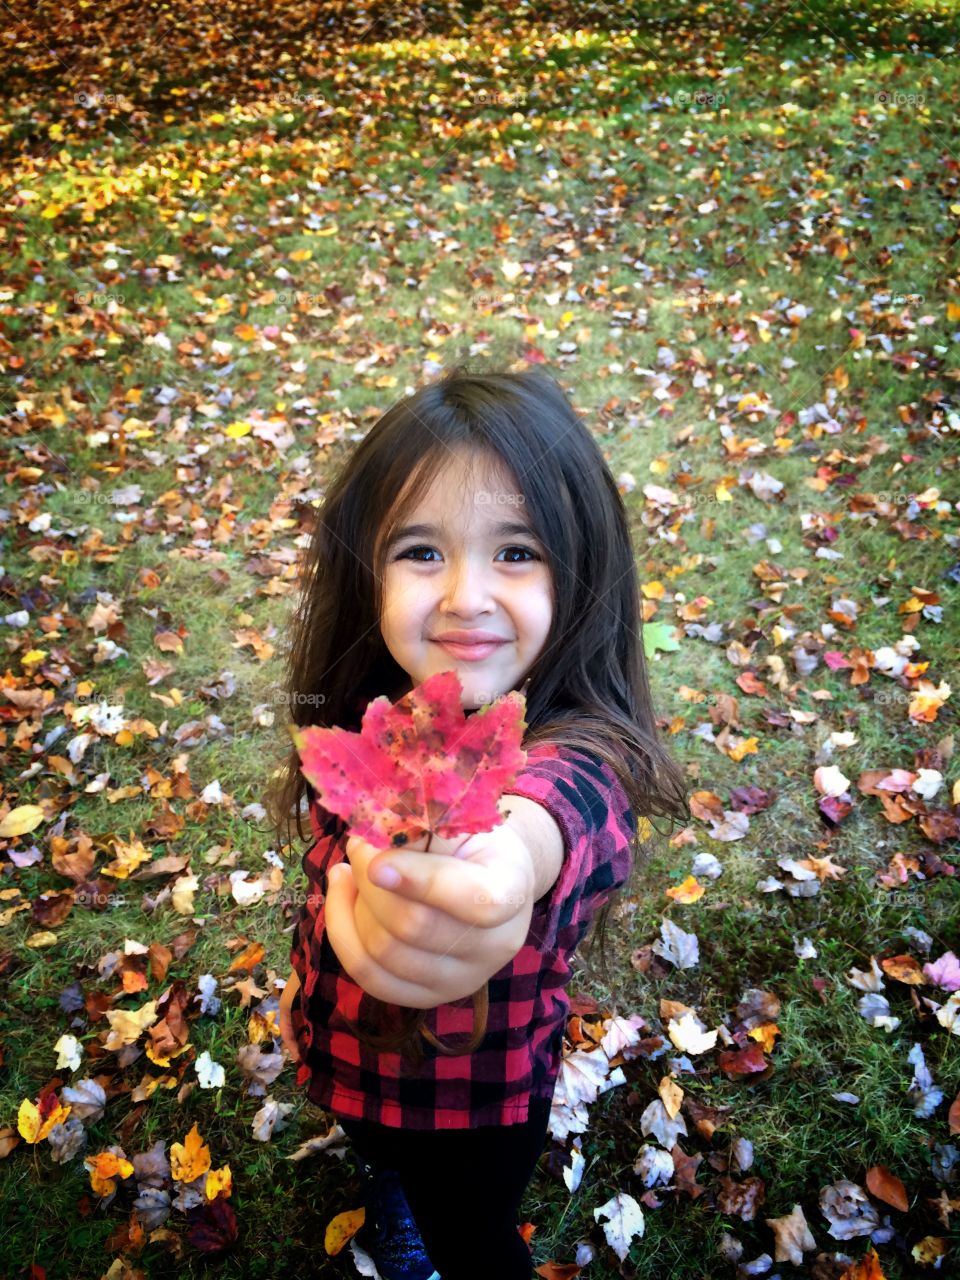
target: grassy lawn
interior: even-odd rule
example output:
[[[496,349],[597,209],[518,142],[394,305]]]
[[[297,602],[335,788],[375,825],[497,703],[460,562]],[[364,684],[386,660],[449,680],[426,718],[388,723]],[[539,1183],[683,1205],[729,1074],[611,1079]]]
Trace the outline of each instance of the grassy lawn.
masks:
[[[674,627],[678,644],[650,662],[656,705],[696,802],[690,828],[655,847],[610,921],[610,980],[584,955],[574,991],[603,1017],[642,1014],[650,1036],[667,1034],[664,1002],[682,1002],[725,1035],[675,1081],[700,1108],[718,1108],[712,1137],[685,1112],[698,1189],[645,1185],[633,1170],[668,1058],[636,1056],[591,1107],[582,1183],[571,1197],[552,1153],[527,1190],[535,1263],[571,1263],[585,1240],[596,1250],[586,1275],[734,1277],[729,1235],[747,1262],[776,1249],[770,1220],[801,1206],[817,1246],[766,1273],[839,1275],[871,1242],[831,1236],[820,1192],[881,1165],[905,1184],[907,1211],[870,1197],[892,1230],[875,1245],[884,1277],[950,1273],[960,1250],[960,1163],[947,1112],[960,1087],[960,1023],[940,1025],[945,988],[883,976],[894,1026],[870,1025],[848,972],[908,954],[920,966],[959,946],[957,725],[960,145],[955,4],[518,6],[367,7],[173,3],[15,4],[7,7],[0,145],[0,368],[4,788],[0,814],[38,805],[42,821],[0,843],[0,1277],[201,1276],[352,1275],[350,1255],[324,1256],[326,1223],[360,1203],[354,1164],[321,1151],[290,1159],[329,1122],[296,1085],[290,1064],[252,1096],[238,1056],[249,1043],[271,1046],[275,978],[288,976],[289,929],[303,890],[299,847],[278,849],[258,807],[269,772],[288,747],[278,689],[296,568],[327,475],[387,405],[460,353],[549,366],[597,434],[630,511],[647,622]],[[103,1205],[82,1157],[183,1143],[195,1123],[216,1168],[230,1165],[237,1240],[220,1254],[180,1207],[152,1232],[133,1214],[133,1176]],[[136,1048],[107,1049],[108,1011],[134,1011],[171,988],[192,1000],[203,974],[217,979],[218,1012],[190,1012],[187,1050],[158,1063]],[[85,1121],[86,1147],[61,1161],[49,1141],[17,1141],[20,1103],[90,1078],[105,1088],[103,1116]],[[780,1001],[761,1073],[723,1067],[748,991]],[[592,1212],[622,1191],[641,1203],[646,1226],[621,1265]],[[681,970],[651,952],[665,917],[699,938],[699,964]],[[849,812],[824,817],[814,772],[835,765],[848,781]],[[944,1100],[923,1119],[909,1096],[916,1043]],[[723,869],[691,903],[667,895],[688,880],[696,854],[713,854]],[[722,1195],[725,1180],[761,1179],[764,1198],[747,1218]],[[796,897],[782,859],[817,860],[816,894]],[[293,1108],[267,1141],[252,1132],[265,1095]],[[226,1069],[223,1086],[201,1088],[193,1065],[204,1050]],[[262,878],[266,893],[245,907],[230,889],[235,871]],[[179,856],[182,869],[136,877],[137,842],[150,860]],[[925,801],[905,788],[923,769],[944,779]],[[58,1067],[56,1043],[76,1036],[83,1061]],[[752,1166],[728,1166],[737,1139],[753,1144]],[[875,784],[895,770],[903,787],[883,800]],[[192,871],[193,898],[171,890]],[[893,647],[906,670],[883,674]]]

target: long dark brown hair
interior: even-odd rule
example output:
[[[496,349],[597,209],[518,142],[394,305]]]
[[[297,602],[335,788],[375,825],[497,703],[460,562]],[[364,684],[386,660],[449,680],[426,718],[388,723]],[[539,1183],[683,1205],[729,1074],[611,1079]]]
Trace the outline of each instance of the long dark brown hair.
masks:
[[[689,818],[684,772],[661,741],[645,668],[639,588],[626,510],[601,450],[558,382],[542,369],[475,371],[463,360],[395,404],[375,422],[327,486],[301,569],[301,593],[290,622],[285,699],[292,723],[358,728],[367,702],[381,694],[394,701],[410,688],[410,678],[389,653],[379,629],[387,545],[453,453],[466,448],[472,457],[495,456],[514,476],[527,519],[545,549],[554,595],[553,623],[541,653],[527,673],[524,749],[546,740],[583,748],[609,764],[623,784],[637,823],[633,861],[646,860],[657,817],[684,824]],[[353,1027],[363,1044],[422,1061],[422,1036],[448,1055],[473,1051],[487,1032],[487,984],[474,997],[474,1026],[466,1044],[443,1046],[424,1025],[427,1011],[375,1002],[392,1027]],[[294,748],[273,775],[266,804],[280,843],[292,843],[292,823],[300,840],[306,839],[300,820],[316,794],[301,773]],[[596,915],[589,946],[600,940],[604,979],[609,982],[605,952],[609,899]],[[346,830],[337,818],[329,829]]]

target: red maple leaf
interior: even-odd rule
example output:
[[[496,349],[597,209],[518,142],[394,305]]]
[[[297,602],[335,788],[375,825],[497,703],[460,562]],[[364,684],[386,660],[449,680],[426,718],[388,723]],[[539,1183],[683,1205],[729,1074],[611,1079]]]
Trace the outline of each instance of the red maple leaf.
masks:
[[[316,790],[321,805],[344,820],[352,833],[380,849],[401,846],[430,832],[444,839],[491,830],[503,820],[495,803],[527,762],[522,746],[526,698],[516,690],[467,717],[461,704],[462,686],[456,671],[445,671],[430,677],[393,704],[383,695],[372,700],[364,712],[359,733],[335,727],[290,727],[300,757],[302,773]]]

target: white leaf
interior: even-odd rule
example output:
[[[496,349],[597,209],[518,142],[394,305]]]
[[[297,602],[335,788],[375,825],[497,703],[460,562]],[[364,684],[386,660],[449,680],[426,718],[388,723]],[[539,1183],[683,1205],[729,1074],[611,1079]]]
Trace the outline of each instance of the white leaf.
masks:
[[[649,1188],[660,1182],[668,1185],[674,1176],[674,1162],[669,1150],[660,1149],[646,1142],[641,1148],[638,1158],[634,1166],[634,1174],[641,1178],[645,1187]]]
[[[194,1064],[201,1088],[218,1088],[223,1086],[225,1082],[225,1074],[223,1066],[213,1061],[208,1051],[204,1050],[197,1058]]]
[[[871,956],[871,969],[870,974],[852,967],[847,974],[847,981],[853,986],[866,992],[879,992],[884,989],[883,972],[877,962],[875,956]]]
[[[950,995],[947,1001],[936,1012],[937,1021],[954,1035],[960,1036],[960,990]]]
[[[53,1046],[58,1055],[56,1065],[59,1070],[68,1066],[72,1070],[76,1070],[80,1067],[83,1049],[76,1037],[71,1034],[63,1034]]]
[[[665,916],[661,923],[662,941],[655,941],[652,945],[652,950],[680,969],[684,969],[696,966],[699,962],[699,948],[697,934],[685,932]]]
[[[921,1045],[915,1042],[908,1054],[908,1061],[914,1068],[914,1075],[910,1086],[908,1095],[914,1103],[914,1114],[920,1118],[928,1118],[942,1101],[944,1096],[943,1091],[935,1086],[930,1071],[926,1065]]]
[[[555,1096],[559,1093],[561,1100],[571,1103],[583,1101],[591,1104],[595,1100],[610,1071],[609,1061],[603,1051],[598,1049],[590,1052],[578,1050],[566,1055],[562,1058],[558,1075]]]
[[[253,1117],[252,1126],[253,1137],[258,1141],[269,1141],[275,1132],[280,1133],[287,1125],[286,1115],[295,1108],[293,1103],[282,1103],[271,1097],[267,1097],[263,1104]]]
[[[684,1117],[680,1111],[672,1121],[662,1101],[658,1096],[647,1106],[641,1116],[641,1130],[645,1137],[653,1135],[667,1151],[671,1151],[677,1141],[678,1135],[688,1135]]]
[[[248,906],[260,900],[264,895],[266,887],[260,879],[249,880],[245,879],[250,873],[245,870],[237,870],[230,872],[231,894],[240,906]]]
[[[581,1138],[576,1138],[571,1151],[572,1161],[569,1167],[565,1166],[562,1171],[564,1181],[571,1195],[577,1191],[580,1185],[585,1165],[585,1161],[580,1148]]]
[[[814,772],[813,780],[816,790],[822,795],[829,797],[837,797],[846,792],[850,785],[850,781],[837,765],[819,766]]]
[[[641,1038],[640,1031],[647,1029],[647,1024],[641,1015],[633,1015],[629,1018],[611,1017],[603,1023],[605,1033],[600,1043],[600,1047],[610,1060],[625,1050],[637,1044]],[[630,1055],[623,1053],[628,1060]]]
[[[700,1027],[694,1014],[687,1012],[679,1020],[670,1019],[667,1029],[670,1040],[678,1050],[693,1054],[703,1053],[715,1047],[719,1030],[705,1031]]]
[[[619,1192],[604,1205],[594,1210],[595,1221],[599,1221],[602,1216],[610,1220],[604,1224],[604,1231],[607,1242],[616,1253],[622,1263],[626,1259],[632,1239],[643,1237],[645,1226],[644,1218],[640,1207],[636,1200],[625,1192]]]

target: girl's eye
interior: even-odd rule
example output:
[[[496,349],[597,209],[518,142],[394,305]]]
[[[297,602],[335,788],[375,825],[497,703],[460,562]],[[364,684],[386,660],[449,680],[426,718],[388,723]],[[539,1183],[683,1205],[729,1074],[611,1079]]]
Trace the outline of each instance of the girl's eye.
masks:
[[[432,561],[425,561],[418,558],[416,554],[420,552],[434,552],[434,548],[424,545],[418,545],[409,548],[397,555],[396,559],[401,560],[407,558],[411,558],[420,563],[432,563]],[[530,549],[520,545],[503,548],[504,552],[521,552],[531,560],[537,561],[542,558]],[[510,560],[505,563],[524,563],[529,562],[522,560]]]

